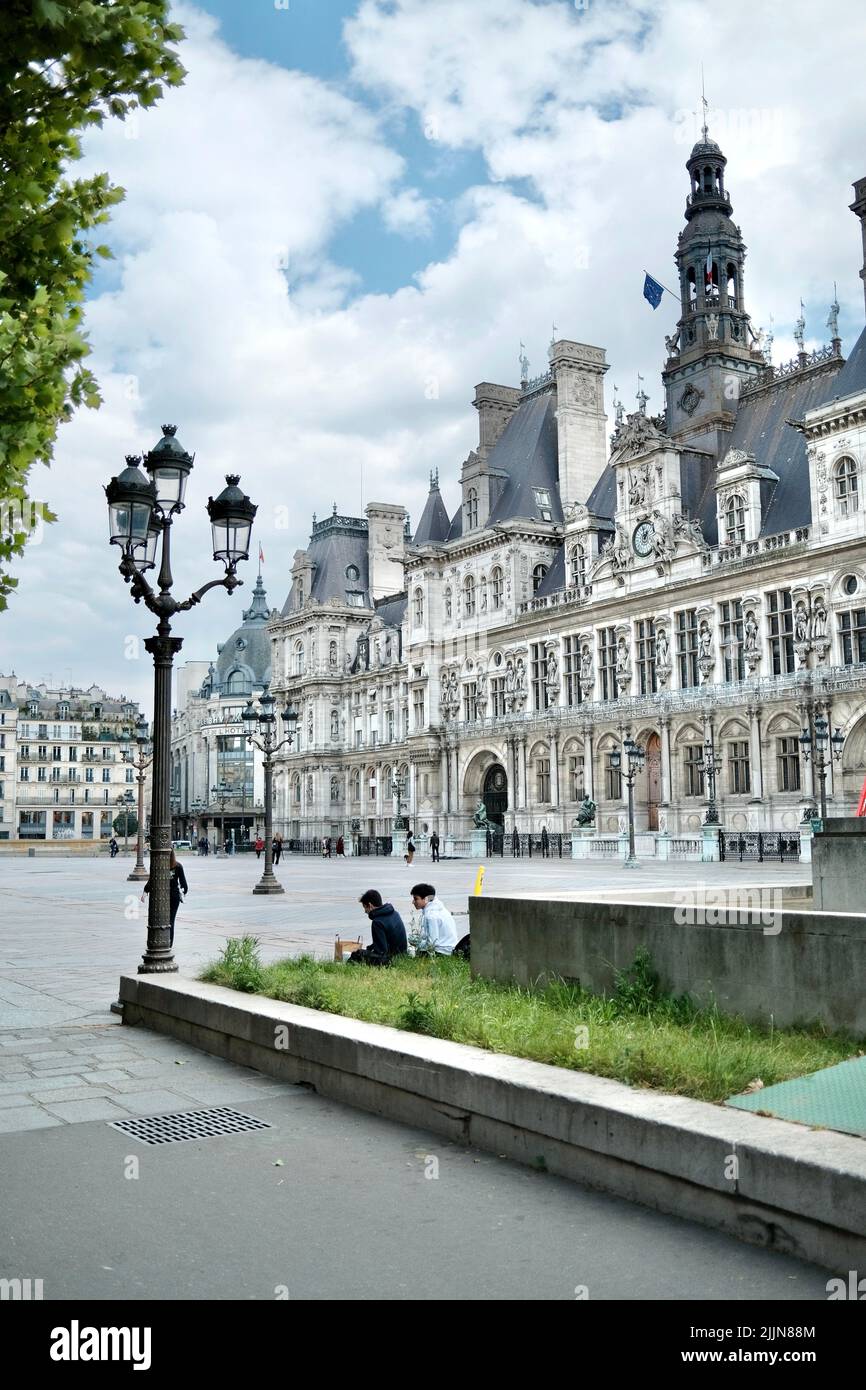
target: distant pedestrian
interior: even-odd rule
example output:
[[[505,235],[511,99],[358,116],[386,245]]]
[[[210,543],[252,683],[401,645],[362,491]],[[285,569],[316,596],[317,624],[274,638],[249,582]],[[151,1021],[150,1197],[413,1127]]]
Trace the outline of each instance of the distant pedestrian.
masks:
[[[256,838],[254,846],[257,859],[258,861],[265,846],[264,839],[260,835]]]
[[[208,857],[210,850],[210,844],[209,840],[207,836],[205,836],[203,842],[203,848],[204,856]]]
[[[341,834],[336,841],[336,856],[345,858],[345,845],[344,838]]]
[[[283,843],[281,835],[274,836],[272,847],[273,859],[274,865],[278,865],[282,855]]]
[[[546,826],[543,826],[541,833],[541,849],[542,857],[549,857],[549,836]]]
[[[416,848],[412,831],[410,830],[407,837],[405,859],[406,865],[412,865]]]
[[[118,854],[118,843],[114,837],[112,837],[109,842],[110,857],[113,859]]]
[[[169,883],[170,895],[170,940],[169,945],[173,946],[176,916],[181,900],[181,890],[185,898],[188,891],[188,886],[183,867],[178,862],[174,851],[172,848],[169,861],[170,871]],[[148,878],[143,891],[146,895],[150,890],[150,879]]]
[[[440,838],[437,832],[434,831],[430,838],[430,844],[432,859],[434,863],[439,862],[440,858]]]
[[[231,853],[232,847],[232,843],[230,838],[226,837],[224,843],[224,852],[227,856]]]
[[[330,837],[322,837],[322,857],[331,858],[331,841]]]

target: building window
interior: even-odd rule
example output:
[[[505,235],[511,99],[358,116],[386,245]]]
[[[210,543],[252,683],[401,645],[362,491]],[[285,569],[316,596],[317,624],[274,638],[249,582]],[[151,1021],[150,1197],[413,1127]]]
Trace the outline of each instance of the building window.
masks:
[[[492,714],[494,718],[505,716],[506,712],[505,691],[505,677],[493,677],[490,683],[492,706]]]
[[[584,796],[584,758],[579,755],[569,755],[567,769],[569,799],[573,802],[580,802]]]
[[[601,700],[606,701],[612,701],[617,699],[616,671],[616,634],[614,626],[600,629],[598,637],[599,651],[599,672],[601,684]]]
[[[551,795],[550,757],[538,757],[536,761],[536,779],[537,801],[542,804],[549,804]]]
[[[613,801],[622,800],[622,780],[621,769],[611,766],[611,753],[607,752],[605,756],[605,779],[607,799]]]
[[[85,781],[91,784],[94,780],[94,769],[91,767],[87,767],[85,770]]]
[[[301,800],[301,785],[300,776],[295,774],[292,780],[292,799],[296,804],[300,804]]]
[[[563,637],[563,658],[565,682],[565,701],[568,706],[575,705],[582,703],[582,697],[580,685],[580,646],[578,637],[575,635]]]
[[[684,751],[684,765],[685,797],[704,797],[704,771],[703,750],[702,745],[688,745]]]
[[[22,766],[20,769],[20,779],[22,782],[26,782],[30,780],[30,769],[26,766]]]
[[[393,741],[395,730],[395,717],[393,709],[386,710],[386,737],[389,742]],[[421,722],[416,725],[418,728],[423,727],[423,691],[421,694]],[[416,702],[416,719],[417,717],[417,700]]]
[[[414,607],[413,611],[415,627],[419,628],[423,626],[424,620],[424,597],[422,588],[417,588],[414,592]]]
[[[57,763],[61,762],[61,748],[58,746],[52,746],[52,760]]]
[[[356,592],[347,592],[346,596],[349,606],[358,607],[364,607],[364,596],[363,592]]]
[[[357,803],[360,799],[360,769],[354,769],[351,775],[350,784],[350,792],[352,801]]]
[[[548,571],[548,566],[540,562],[533,568],[532,577],[533,594],[537,593]]]
[[[548,522],[552,521],[552,515],[551,494],[549,489],[543,488],[534,488],[534,493],[536,505],[541,519]]]
[[[476,488],[471,488],[467,491],[465,508],[466,514],[467,530],[471,530],[476,528],[478,524],[478,496]]]
[[[106,767],[102,768],[102,779],[103,783],[109,783],[111,779],[111,769]]]
[[[583,544],[577,543],[572,549],[570,555],[570,582],[573,587],[583,587],[586,583],[586,552]]]
[[[423,690],[417,690],[413,692],[413,702],[414,726],[416,730],[420,730],[424,728],[425,720],[425,702]],[[389,711],[388,717],[389,723],[389,738],[393,740],[393,734],[394,718],[393,711]]]
[[[474,722],[477,718],[477,683],[473,681],[464,683],[463,688],[463,717],[466,722]]]
[[[134,780],[134,771],[131,767],[126,769],[126,783],[131,784]],[[73,779],[73,774],[70,772],[70,778]]]
[[[732,494],[726,501],[724,511],[724,522],[725,540],[728,545],[735,545],[745,540],[745,505],[743,497],[738,494]]]
[[[866,609],[860,609],[839,613],[839,625],[843,664],[850,665],[866,661]]]
[[[857,465],[851,457],[842,457],[836,464],[834,468],[834,490],[838,515],[842,517],[852,515],[858,511],[858,490]]]
[[[789,590],[780,590],[767,593],[768,627],[773,675],[793,673],[795,667],[795,657],[793,637],[793,622],[791,594]]]
[[[475,583],[474,579],[471,575],[467,575],[463,584],[463,595],[464,615],[470,617],[474,615],[475,611]]]
[[[684,689],[695,687],[699,684],[698,667],[698,630],[696,609],[681,610],[676,615],[676,632],[680,687]]]
[[[492,605],[493,609],[498,611],[502,607],[503,597],[503,576],[502,571],[499,567],[495,567],[492,571],[491,576],[491,591]]]
[[[295,643],[294,654],[294,674],[302,677],[305,673],[305,649],[303,643],[299,641]]]
[[[747,740],[730,741],[727,748],[728,758],[728,781],[730,793],[735,795],[748,793],[750,789],[750,771],[749,744]]]
[[[69,750],[69,762],[78,762],[78,749],[72,745]]]
[[[645,619],[636,621],[635,625],[639,694],[644,695],[656,693],[656,663],[654,619]]]
[[[547,669],[545,643],[538,642],[531,645],[531,675],[535,710],[540,711],[548,708],[548,694],[546,682]]]
[[[777,738],[777,771],[778,791],[799,791],[801,786],[799,747],[799,738],[795,735]]]
[[[719,606],[720,620],[720,635],[724,664],[724,679],[727,684],[745,679],[744,636],[742,605],[740,600],[723,601]]]

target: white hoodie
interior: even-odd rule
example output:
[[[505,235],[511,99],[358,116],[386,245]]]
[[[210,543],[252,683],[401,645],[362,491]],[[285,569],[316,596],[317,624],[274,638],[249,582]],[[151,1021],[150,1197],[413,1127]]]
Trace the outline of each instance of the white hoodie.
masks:
[[[438,897],[432,899],[422,911],[419,950],[434,950],[437,954],[450,955],[459,938],[454,918]]]

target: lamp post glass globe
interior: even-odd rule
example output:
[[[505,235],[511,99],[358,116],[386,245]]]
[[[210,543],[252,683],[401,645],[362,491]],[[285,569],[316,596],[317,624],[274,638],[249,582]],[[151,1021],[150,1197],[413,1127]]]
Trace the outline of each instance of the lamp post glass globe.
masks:
[[[233,570],[237,563],[248,558],[250,533],[257,508],[238,487],[239,475],[226,475],[226,488],[215,498],[209,498],[207,508],[211,520],[214,559],[224,562],[227,569]]]
[[[176,437],[176,425],[162,425],[163,434],[161,439],[145,457],[144,466],[151,478],[155,489],[157,505],[166,516],[183,509],[187,479],[193,466],[193,457],[185,451]]]
[[[136,547],[145,545],[156,500],[156,493],[153,483],[148,480],[139,468],[140,458],[128,454],[126,458],[127,467],[118,475],[112,478],[105,489],[109,510],[110,544],[119,546],[125,554],[131,554]]]

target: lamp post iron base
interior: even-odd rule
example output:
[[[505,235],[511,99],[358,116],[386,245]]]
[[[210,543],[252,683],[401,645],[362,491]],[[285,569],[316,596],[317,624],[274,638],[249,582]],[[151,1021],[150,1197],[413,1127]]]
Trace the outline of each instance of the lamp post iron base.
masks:
[[[285,890],[282,884],[272,875],[263,874],[262,878],[255,886],[252,891],[255,895],[268,894],[283,894]]]

